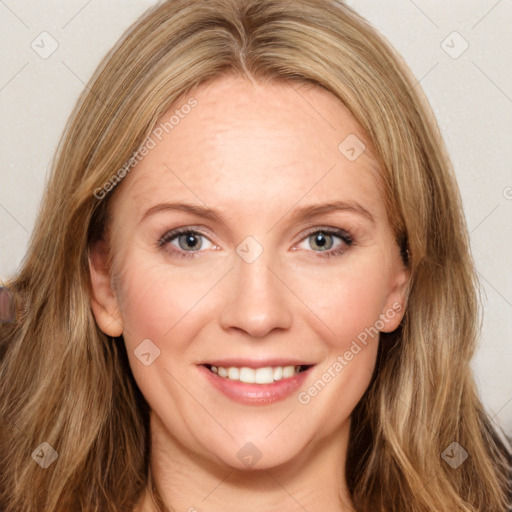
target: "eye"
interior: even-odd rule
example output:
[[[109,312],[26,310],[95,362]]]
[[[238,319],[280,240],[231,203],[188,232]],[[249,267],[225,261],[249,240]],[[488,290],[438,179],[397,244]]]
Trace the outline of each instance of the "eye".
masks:
[[[353,240],[350,234],[344,230],[335,228],[321,228],[309,233],[303,241],[302,244],[306,243],[311,247],[318,257],[325,257],[338,256],[342,254],[353,244]]]
[[[167,232],[159,239],[158,244],[159,247],[170,246],[174,247],[168,250],[179,257],[196,257],[196,253],[203,249],[208,249],[215,247],[211,241],[199,232],[188,228],[182,228],[173,230]]]
[[[166,232],[158,241],[157,247],[168,247],[167,251],[178,257],[189,258],[195,258],[202,249],[211,249],[216,247],[206,236],[197,231],[190,228],[180,228]],[[312,231],[303,239],[302,244],[309,244],[316,256],[324,258],[341,255],[353,244],[353,240],[350,234],[346,231],[342,229],[332,228],[318,228],[314,231]]]

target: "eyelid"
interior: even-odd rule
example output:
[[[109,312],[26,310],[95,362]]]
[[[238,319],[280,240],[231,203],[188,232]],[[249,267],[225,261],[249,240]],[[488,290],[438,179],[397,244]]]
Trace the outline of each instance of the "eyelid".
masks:
[[[309,251],[320,257],[338,256],[345,252],[350,246],[354,244],[354,240],[351,234],[345,229],[333,227],[316,225],[311,227],[300,235],[300,239],[294,244],[292,250],[296,250],[296,245],[307,240],[311,236],[316,233],[323,233],[340,239],[346,247],[331,249],[324,251]],[[214,247],[218,249],[218,247],[198,226],[184,226],[166,231],[158,240],[157,247],[163,247],[167,244],[171,245],[175,241],[183,234],[191,233],[206,238]],[[205,250],[189,251],[184,251],[176,248],[171,251],[179,257],[184,257],[195,258]]]
[[[326,258],[334,256],[340,256],[347,251],[350,247],[354,245],[354,239],[349,232],[341,228],[315,226],[306,233],[302,235],[298,243],[294,245],[294,250],[296,250],[296,246],[301,243],[306,242],[308,238],[317,233],[320,233],[337,238],[341,240],[340,246],[323,251],[306,251],[311,252],[317,257]]]
[[[182,235],[191,233],[202,237],[207,239],[211,244],[215,245],[213,241],[209,238],[211,237],[205,233],[199,228],[192,226],[186,226],[182,227],[168,230],[158,239],[157,245],[162,246],[173,241],[177,239]]]
[[[300,237],[299,242],[312,235],[313,234],[320,232],[326,233],[330,235],[335,235],[341,238],[345,238],[353,242],[353,238],[351,234],[345,229],[327,226],[319,226],[318,225],[307,229],[305,233],[301,234],[301,239]]]

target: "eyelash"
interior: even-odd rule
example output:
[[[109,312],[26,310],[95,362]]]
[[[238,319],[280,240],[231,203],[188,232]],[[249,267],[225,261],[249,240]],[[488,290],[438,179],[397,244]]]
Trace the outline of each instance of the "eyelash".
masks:
[[[301,242],[315,234],[321,233],[326,235],[335,236],[341,239],[347,247],[342,247],[337,249],[325,251],[313,251],[317,257],[324,258],[328,258],[336,256],[340,256],[348,249],[346,248],[354,245],[354,241],[351,235],[345,230],[336,228],[322,227],[311,231],[304,236],[300,241]],[[198,235],[207,238],[207,237],[198,231],[185,227],[187,228],[179,228],[167,232],[157,241],[157,247],[161,248],[178,238],[180,235],[187,234]],[[181,252],[177,250],[173,250],[172,252],[179,257],[192,259],[197,258],[200,251]]]

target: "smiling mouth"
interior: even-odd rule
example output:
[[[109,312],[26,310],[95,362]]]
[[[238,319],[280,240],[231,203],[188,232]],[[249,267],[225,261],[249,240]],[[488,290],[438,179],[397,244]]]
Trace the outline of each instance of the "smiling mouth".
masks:
[[[288,379],[309,369],[312,365],[308,365],[270,366],[258,368],[240,367],[229,367],[215,366],[208,364],[203,364],[207,369],[218,376],[226,379],[251,384],[272,384],[275,382]]]

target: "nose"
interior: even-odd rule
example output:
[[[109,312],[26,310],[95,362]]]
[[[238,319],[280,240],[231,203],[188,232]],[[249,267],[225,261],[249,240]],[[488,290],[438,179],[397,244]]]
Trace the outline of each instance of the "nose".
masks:
[[[275,264],[267,257],[267,253],[264,252],[251,264],[236,256],[235,266],[230,273],[226,291],[228,296],[221,313],[221,327],[226,330],[237,330],[242,331],[253,338],[263,338],[275,329],[288,329],[292,323],[292,312],[290,308],[290,301],[294,296],[288,289]]]

